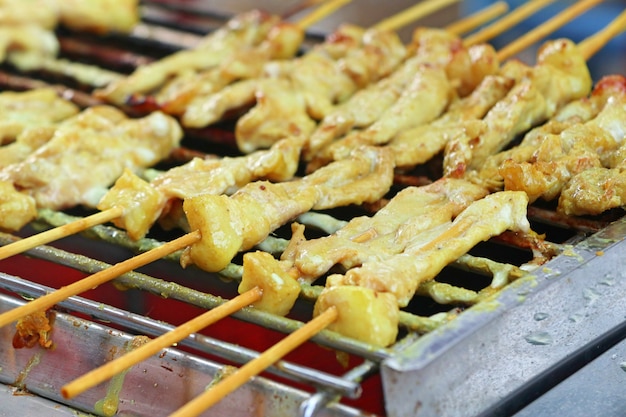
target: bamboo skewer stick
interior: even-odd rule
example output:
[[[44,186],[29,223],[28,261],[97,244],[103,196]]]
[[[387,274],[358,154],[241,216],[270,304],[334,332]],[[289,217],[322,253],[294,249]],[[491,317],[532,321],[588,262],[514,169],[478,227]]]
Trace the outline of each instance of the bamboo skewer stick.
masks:
[[[510,13],[497,21],[496,23],[485,28],[476,33],[469,36],[464,41],[466,45],[472,45],[482,43],[489,39],[493,38],[505,30],[514,26],[540,10],[555,2],[557,0],[533,0],[520,6]]]
[[[613,38],[626,31],[626,10],[624,10],[612,21],[608,25],[598,32],[590,36],[579,43],[579,48],[582,54],[588,59],[596,53]]]
[[[41,310],[45,310],[62,301],[70,297],[81,293],[96,287],[115,278],[124,273],[128,272],[152,262],[160,259],[176,251],[184,248],[197,242],[201,239],[201,235],[199,231],[194,231],[180,237],[151,250],[121,262],[87,277],[83,279],[61,288],[53,292],[33,300],[21,306],[0,314],[0,328],[27,315]]]
[[[509,9],[508,3],[503,1],[499,1],[471,15],[457,21],[445,27],[445,29],[450,32],[459,35],[467,33],[476,28],[500,16],[508,11]]]
[[[215,322],[236,312],[260,299],[262,295],[262,289],[255,287],[228,301],[223,304],[196,317],[177,327],[173,330],[164,334],[112,361],[108,362],[104,365],[89,372],[62,387],[61,392],[64,398],[71,399],[92,387],[108,379],[159,352],[164,348],[171,346],[193,333],[197,332]]]
[[[459,2],[461,0],[428,0],[419,3],[391,17],[385,19],[373,26],[375,28],[379,30],[394,30],[405,26],[409,23],[431,14],[441,9],[446,6]]]
[[[310,339],[337,319],[338,315],[336,308],[331,307],[310,321],[302,327],[289,335],[256,358],[240,368],[172,414],[171,417],[192,417],[198,415],[218,402],[224,397],[260,373],[306,341]]]
[[[331,0],[325,3],[324,3],[312,12],[300,20],[297,24],[300,28],[304,30],[310,27],[314,24],[328,16],[341,7],[353,0]]]
[[[21,253],[38,246],[43,245],[80,232],[94,226],[106,223],[119,217],[124,214],[124,208],[120,206],[119,206],[100,212],[94,214],[67,224],[36,234],[1,247],[0,248],[0,260],[5,259],[11,256]]]
[[[528,32],[513,42],[500,49],[497,55],[501,62],[515,55],[525,49],[530,45],[544,38],[589,9],[603,1],[604,0],[582,0],[577,2],[554,17],[550,19],[531,31]]]

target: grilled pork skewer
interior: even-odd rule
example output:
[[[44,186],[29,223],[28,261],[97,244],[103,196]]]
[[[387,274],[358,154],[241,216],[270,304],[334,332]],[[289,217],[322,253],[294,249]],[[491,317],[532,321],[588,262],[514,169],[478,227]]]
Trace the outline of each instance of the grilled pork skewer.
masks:
[[[366,86],[395,71],[408,53],[427,54],[420,61],[412,60],[413,68],[404,68],[400,82],[409,83],[411,72],[419,62],[426,62],[438,50],[430,51],[429,41],[441,41],[426,32],[416,32],[423,36],[424,45],[420,46],[417,40],[405,49],[394,34],[377,30],[375,26],[364,35],[365,44],[359,50],[351,51],[340,59],[328,58],[327,53],[314,49],[299,59],[266,65],[267,76],[238,83],[207,97],[200,97],[190,102],[182,118],[183,125],[190,127],[203,127],[221,120],[227,110],[242,107],[258,98],[256,105],[237,121],[235,135],[239,149],[245,152],[270,145],[282,136],[297,134],[308,136],[314,129],[316,120],[320,120],[331,111],[337,103],[341,103]],[[398,94],[387,94],[395,90],[401,91],[403,87],[397,86],[385,90],[389,102],[398,98]]]
[[[0,178],[7,193],[2,198],[6,215],[2,219],[2,227],[17,230],[32,219],[36,206],[57,209],[82,205],[94,207],[111,184],[120,176],[125,168],[133,170],[153,165],[167,156],[182,138],[182,130],[176,121],[167,115],[157,112],[140,119],[129,119],[120,111],[110,106],[100,106],[87,109],[59,124],[50,140],[22,161],[8,166],[0,171]],[[27,202],[30,207],[27,211],[12,211],[12,198]]]
[[[480,170],[467,172],[465,178],[475,183],[480,184],[493,191],[502,190],[504,181],[499,171],[505,161],[511,166],[526,162],[531,163],[535,158],[534,154],[548,135],[558,135],[574,125],[588,122],[596,117],[609,101],[616,99],[622,101],[626,87],[624,77],[615,75],[603,77],[595,86],[590,96],[569,103],[558,111],[556,115],[547,122],[527,132],[519,144],[509,149],[490,156]]]
[[[479,86],[479,91],[452,104],[449,110],[439,118],[429,123],[428,119],[412,121],[416,127],[412,129],[409,123],[403,127],[396,122],[398,109],[392,108],[391,114],[385,114],[377,121],[362,130],[357,130],[321,151],[316,159],[330,160],[334,157],[339,157],[356,144],[361,143],[377,144],[383,145],[389,143],[400,160],[399,167],[413,166],[428,160],[442,150],[449,141],[455,144],[464,140],[468,142],[480,134],[480,124],[477,120],[489,110],[484,122],[492,124],[483,128],[491,133],[494,138],[500,137],[493,128],[499,123],[506,123],[508,118],[504,117],[502,113],[521,104],[516,101],[522,98],[520,93],[509,92],[509,105],[498,104],[507,88],[525,91],[529,88],[522,85],[513,88],[506,80],[515,80],[517,85],[533,71],[540,72],[562,71],[561,77],[569,77],[574,84],[580,78],[581,88],[572,94],[579,97],[587,92],[583,87],[591,82],[583,58],[570,65],[568,52],[544,46],[545,53],[539,54],[537,67],[527,67],[518,61],[510,61],[504,64],[498,73],[500,80],[490,77],[485,81],[486,85]],[[538,36],[545,33],[545,28],[554,29],[570,20],[572,15],[571,7],[549,21],[529,32],[527,39],[534,40]],[[450,145],[446,160],[447,174],[452,173],[457,155],[454,145]],[[414,99],[414,105],[422,109],[428,109],[433,105],[430,98],[417,95]],[[579,13],[597,3],[597,0],[577,3],[573,11]],[[517,50],[527,43],[514,42],[508,50]],[[494,62],[505,59],[506,55],[498,53],[498,59],[493,58]],[[496,89],[485,95],[484,90],[489,91],[490,85]],[[459,146],[461,151],[466,152],[467,146]],[[461,135],[462,140],[455,138],[454,134]],[[521,125],[517,131],[523,130],[526,125]],[[563,88],[567,96],[568,92],[566,84]],[[351,119],[339,116],[339,120]],[[560,55],[563,62],[558,61]],[[314,166],[320,165],[317,161]],[[549,42],[545,45],[553,45]]]
[[[78,107],[68,100],[61,98],[52,88],[43,88],[22,92],[3,91],[0,95],[0,144],[4,145],[17,139],[19,135],[30,129],[48,125],[52,125],[78,113]]]
[[[203,38],[196,47],[180,51],[138,68],[131,74],[111,83],[104,88],[94,92],[95,96],[118,105],[124,105],[130,101],[135,103],[147,100],[148,95],[154,95],[158,104],[163,106],[163,110],[171,114],[177,114],[192,97],[202,91],[211,92],[222,88],[235,80],[255,76],[265,62],[271,59],[284,59],[293,57],[297,52],[304,38],[304,30],[311,24],[323,18],[347,2],[347,0],[333,0],[318,9],[299,24],[294,24],[284,21],[281,17],[255,10],[234,16],[226,24]]]
[[[188,187],[180,188],[180,178],[169,178],[167,174],[159,181],[164,184],[163,190],[166,194],[165,199],[133,174],[126,173],[113,193],[117,193],[119,198],[126,201],[131,193],[129,189],[142,190],[144,198],[141,204],[131,204],[132,209],[126,209],[118,204],[110,203],[115,206],[106,208],[104,212],[98,213],[73,224],[67,225],[29,237],[0,249],[0,258],[5,258],[21,252],[31,247],[47,243],[69,234],[73,234],[92,226],[113,220],[127,229],[131,235],[137,238],[143,235],[165,207],[169,209],[172,199],[167,199],[168,187],[171,191],[171,196],[181,192],[183,188],[189,191]],[[206,164],[197,160],[175,172],[188,173],[201,181],[210,181],[214,190],[216,184],[222,184],[220,190],[230,187],[241,185],[246,181],[256,179],[260,177],[278,180],[287,180],[296,162],[289,162],[290,158],[282,158],[280,152],[285,150],[285,140],[273,147],[277,148],[266,153],[262,153],[238,159],[226,159],[219,163],[219,167],[212,163]],[[493,14],[493,10],[486,10],[456,24],[459,30],[472,28],[474,24],[483,22],[485,17]],[[209,174],[210,180],[201,180],[202,174],[210,166],[224,175]],[[21,196],[22,204],[30,206],[29,216],[35,214],[32,205],[27,197]],[[228,169],[236,169],[237,173],[233,178]],[[288,155],[293,155],[294,147],[290,145]],[[103,202],[102,207],[108,207],[108,203]],[[225,169],[224,163],[231,168]],[[413,14],[420,9],[413,9]],[[7,193],[11,187],[7,187]]]
[[[504,188],[510,190],[519,190],[527,193],[531,202],[540,198],[547,201],[557,198],[572,177],[592,168],[609,167],[607,159],[622,146],[626,137],[626,99],[623,78],[620,83],[622,88],[621,94],[611,96],[597,116],[584,123],[574,124],[558,134],[546,135],[535,149],[530,160],[520,162],[509,159],[505,160],[498,170],[504,181]]]

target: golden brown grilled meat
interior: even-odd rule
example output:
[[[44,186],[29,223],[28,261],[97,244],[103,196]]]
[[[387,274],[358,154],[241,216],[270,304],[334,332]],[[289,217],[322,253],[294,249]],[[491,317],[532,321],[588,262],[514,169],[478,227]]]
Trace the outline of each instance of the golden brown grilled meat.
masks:
[[[51,88],[43,88],[20,92],[5,91],[0,94],[0,144],[4,144],[15,140],[20,134],[28,129],[54,124],[78,113],[78,107],[68,100],[62,98]]]
[[[178,211],[178,206],[185,199],[204,194],[215,194],[232,193],[252,181],[262,179],[274,181],[286,181],[292,179],[298,166],[301,142],[294,138],[278,141],[272,148],[255,152],[245,156],[210,159],[196,158],[186,164],[173,168],[158,175],[149,183],[139,178],[131,172],[126,172],[98,203],[98,209],[105,210],[120,205],[126,208],[131,207],[119,218],[114,221],[117,226],[126,230],[131,238],[138,239],[145,236],[156,220],[165,216],[170,216],[169,222],[176,222],[175,216],[182,213]]]
[[[95,92],[96,96],[116,104],[125,104],[129,98],[151,93],[157,91],[173,78],[193,72],[217,68],[238,51],[261,43],[266,40],[269,32],[279,22],[279,18],[259,11],[250,11],[236,16],[217,30],[206,36],[195,48],[180,51],[152,63],[140,67],[127,77],[112,83],[105,88]]]
[[[265,67],[263,76],[233,84],[214,94],[203,97],[199,96],[190,102],[182,118],[183,125],[196,128],[212,124],[220,120],[227,112],[263,101],[273,103],[272,107],[288,109],[293,107],[293,115],[299,119],[298,128],[306,136],[314,125],[313,121],[322,118],[338,103],[344,101],[367,83],[375,81],[391,72],[405,57],[406,49],[394,33],[372,30],[365,31],[358,40],[351,31],[349,36],[334,34],[326,41],[301,57],[291,60],[269,62]],[[267,146],[265,140],[258,144],[256,138],[263,135],[257,133],[256,128],[268,125],[281,124],[286,130],[281,134],[279,130],[275,131],[276,140],[293,134],[293,128],[282,120],[284,112],[268,120],[272,116],[263,110],[259,110],[265,123],[250,124],[245,117],[239,120],[236,133],[239,145],[246,142],[245,151]],[[286,85],[286,89],[279,91],[276,85]],[[253,107],[250,112],[255,113],[257,108]],[[296,107],[288,103],[297,103]]]
[[[446,147],[444,164],[445,174],[459,176],[471,169],[479,169],[490,155],[500,151],[518,135],[549,119],[563,106],[569,102],[586,96],[590,92],[592,83],[586,61],[573,42],[563,39],[546,42],[539,51],[536,66],[527,67],[515,61],[503,66],[502,73],[518,81],[505,98],[496,104],[483,119],[486,125],[484,134],[474,137],[461,137],[449,142]]]
[[[167,156],[182,138],[182,130],[175,120],[161,113],[156,112],[141,119],[129,119],[120,111],[110,106],[97,106],[86,110],[58,125],[52,138],[21,162],[6,167],[0,171],[0,180],[14,185],[16,189],[34,198],[38,207],[58,209],[80,205],[95,207],[110,185],[122,174],[125,168],[133,170],[153,165]]]
[[[445,113],[432,122],[398,133],[387,145],[394,154],[397,168],[409,168],[427,162],[444,150],[448,141],[458,136],[466,135],[470,137],[480,135],[485,125],[479,121],[496,103],[502,99],[514,84],[514,80],[500,75],[487,75],[470,95],[452,103]]]
[[[364,147],[355,150],[347,159],[338,161],[300,179],[278,183],[263,181],[249,183],[231,196],[206,194],[186,199],[183,205],[191,230],[199,230],[202,235],[201,242],[193,245],[185,251],[181,261],[184,265],[193,263],[205,270],[214,272],[223,269],[239,251],[246,250],[259,243],[278,227],[293,219],[298,215],[313,209],[319,210],[379,200],[389,189],[393,179],[393,165],[389,152],[383,149],[368,147]]]
[[[491,194],[473,203],[451,222],[444,223],[415,236],[401,253],[384,259],[366,262],[361,266],[349,270],[343,275],[334,274],[327,278],[327,286],[331,287],[345,285],[363,286],[377,292],[394,294],[400,306],[406,306],[421,283],[432,279],[447,265],[465,254],[477,244],[507,230],[531,232],[526,215],[528,199],[524,192],[505,191]]]
[[[617,99],[624,96],[626,89],[626,79],[621,76],[608,76],[601,79],[594,88],[591,95],[569,103],[562,108],[550,120],[526,133],[519,144],[509,149],[497,153],[488,157],[485,163],[480,170],[467,172],[466,178],[472,181],[483,185],[494,191],[503,190],[503,179],[499,172],[500,168],[505,161],[509,164],[533,163],[536,152],[546,136],[559,134],[576,124],[584,123],[596,117],[609,101]]]
[[[527,162],[517,162],[512,159],[505,160],[498,170],[504,181],[504,189],[519,190],[527,193],[531,202],[537,199],[552,200],[559,196],[563,188],[573,176],[591,168],[600,168],[605,166],[609,155],[618,150],[626,138],[626,101],[625,88],[620,95],[613,95],[607,101],[596,117],[583,123],[576,123],[557,134],[549,134],[544,136]]]
[[[298,272],[298,278],[311,282],[328,272],[336,263],[348,269],[373,260],[380,260],[402,252],[415,236],[446,222],[450,221],[470,204],[486,195],[486,190],[463,180],[451,179],[442,179],[426,186],[405,188],[392,198],[388,204],[371,217],[364,216],[351,219],[348,224],[329,236],[307,241],[301,236],[303,231],[297,232],[289,248],[281,257],[281,261],[289,261]]]
[[[130,32],[140,20],[139,0],[57,0],[60,11],[60,22],[65,26],[74,30],[87,31],[103,34],[110,32]]]
[[[459,38],[443,30],[420,28],[414,32],[412,43],[408,47],[409,58],[387,77],[359,91],[347,101],[341,104],[324,118],[311,136],[305,152],[305,159],[320,158],[319,152],[335,140],[345,136],[352,130],[370,129],[365,131],[364,135],[374,135],[372,139],[381,142],[380,136],[393,136],[393,132],[386,133],[387,129],[384,122],[378,122],[384,126],[377,126],[376,121],[382,118],[389,119],[389,124],[393,124],[393,115],[403,110],[398,100],[412,102],[409,87],[419,73],[426,66],[445,69],[441,71],[449,81],[458,94],[465,95],[475,87],[486,74],[497,71],[497,63],[493,49],[485,46],[479,46],[468,49],[463,47]],[[397,128],[392,131],[399,131],[403,128]]]

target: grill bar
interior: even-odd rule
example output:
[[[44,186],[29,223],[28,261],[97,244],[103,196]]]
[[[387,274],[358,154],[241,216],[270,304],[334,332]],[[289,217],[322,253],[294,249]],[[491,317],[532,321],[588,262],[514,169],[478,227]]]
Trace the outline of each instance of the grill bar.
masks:
[[[94,319],[117,324],[137,334],[157,336],[172,330],[175,326],[153,320],[148,317],[89,300],[81,297],[71,297],[58,305],[63,309],[84,314]],[[360,393],[360,385],[347,379],[337,378],[332,375],[284,361],[283,360],[267,371],[282,377],[316,386],[322,387],[338,395],[356,398]],[[246,348],[227,343],[199,334],[195,334],[183,340],[179,344],[205,353],[212,354],[237,363],[244,363],[256,357],[258,353]],[[35,298],[55,290],[17,277],[0,273],[0,287],[6,290],[23,295],[28,298]]]

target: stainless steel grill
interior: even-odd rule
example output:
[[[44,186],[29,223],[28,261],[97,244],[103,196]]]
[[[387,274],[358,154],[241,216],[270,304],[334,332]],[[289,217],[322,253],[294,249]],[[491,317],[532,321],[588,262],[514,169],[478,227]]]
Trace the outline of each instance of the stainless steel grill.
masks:
[[[626,337],[620,301],[626,291],[624,249],[626,225],[620,210],[595,218],[570,218],[557,215],[550,205],[534,205],[528,211],[534,230],[547,236],[543,253],[533,252],[528,243],[506,234],[480,245],[444,270],[436,279],[455,300],[445,303],[436,291],[420,293],[401,314],[399,342],[384,350],[327,331],[210,409],[206,415],[349,416],[376,414],[393,416],[532,415],[550,415],[561,398],[581,386],[575,372],[589,374],[593,358],[614,362],[614,369],[623,373],[614,346]],[[237,260],[218,275],[191,268],[180,269],[177,254],[127,274],[80,297],[73,297],[58,305],[54,313],[54,349],[12,349],[13,328],[0,328],[0,402],[10,415],[33,415],[44,407],[53,415],[75,415],[75,410],[107,416],[117,407],[117,415],[155,416],[173,412],[235,366],[244,363],[311,318],[311,306],[322,286],[305,286],[300,300],[287,319],[252,309],[243,310],[168,349],[119,376],[67,402],[60,395],[60,386],[126,351],[138,337],[160,335],[180,323],[235,296],[242,269]],[[0,262],[0,311],[4,311],[87,274],[91,274],[172,238],[175,234],[158,230],[136,243],[114,227],[98,226],[84,233]],[[59,30],[64,59],[122,72],[192,44],[205,32],[221,25],[228,11],[201,7],[203,3],[154,1],[144,3],[142,23],[131,36],[110,35],[104,38]],[[91,87],[47,69],[25,75],[5,66],[0,74],[0,86],[5,89],[30,89],[45,83],[54,85],[84,107],[97,102],[89,94]],[[180,163],[199,153],[232,154],[232,133],[223,127],[187,132],[183,148],[168,165]],[[20,233],[23,237],[44,228],[67,223],[86,212],[80,209],[62,213],[41,210],[39,219]],[[299,222],[317,226],[317,216],[332,215],[340,221],[353,217],[354,211],[339,210],[300,217]],[[521,268],[537,255],[553,259],[528,274]],[[410,175],[397,178],[396,188],[435,179]],[[482,299],[493,281],[512,281],[496,295]],[[287,237],[280,230],[264,244],[281,248]],[[592,399],[578,409],[582,414],[601,404]],[[309,43],[318,42],[322,28],[313,28]],[[0,234],[1,245],[16,240],[16,236]],[[453,15],[464,13],[455,6]]]

